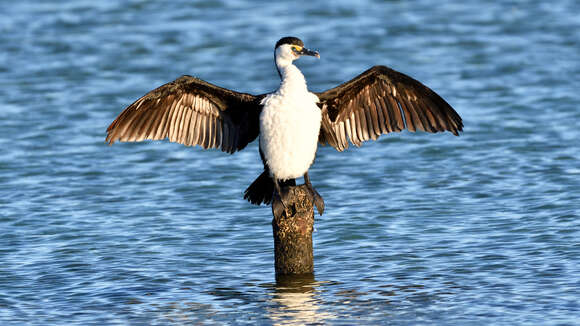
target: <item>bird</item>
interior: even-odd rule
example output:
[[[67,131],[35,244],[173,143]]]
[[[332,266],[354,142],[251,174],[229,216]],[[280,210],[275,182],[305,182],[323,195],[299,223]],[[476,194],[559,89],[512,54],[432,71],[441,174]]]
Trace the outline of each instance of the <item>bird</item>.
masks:
[[[457,137],[463,129],[462,118],[444,99],[428,87],[409,76],[383,65],[376,65],[350,80],[323,92],[309,92],[304,75],[294,63],[298,59],[305,56],[320,58],[319,52],[306,48],[303,41],[292,35],[278,40],[274,48],[274,63],[281,81],[278,89],[273,92],[255,95],[227,89],[189,75],[184,75],[145,94],[123,110],[108,127],[105,141],[111,146],[115,141],[128,142],[166,139],[189,146],[198,145],[205,149],[215,148],[231,154],[242,149],[259,137],[259,153],[264,167],[263,171],[244,192],[244,198],[254,205],[271,204],[274,216],[281,216],[288,206],[288,188],[296,185],[296,179],[302,177],[319,214],[323,214],[325,207],[324,200],[312,185],[308,172],[314,161],[318,145],[330,145],[341,153],[351,145],[358,147],[365,141],[375,140],[381,135],[404,130],[434,133],[448,131]]]

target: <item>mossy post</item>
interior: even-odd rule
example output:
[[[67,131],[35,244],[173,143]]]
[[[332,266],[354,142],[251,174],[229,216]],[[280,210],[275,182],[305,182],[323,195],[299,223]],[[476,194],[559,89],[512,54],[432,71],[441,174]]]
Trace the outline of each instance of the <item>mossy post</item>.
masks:
[[[286,210],[279,216],[274,216],[272,221],[274,241],[275,263],[275,268],[276,276],[290,275],[311,274],[314,272],[313,249],[312,234],[314,225],[314,209],[311,195],[306,185],[287,187],[288,194],[286,202]]]

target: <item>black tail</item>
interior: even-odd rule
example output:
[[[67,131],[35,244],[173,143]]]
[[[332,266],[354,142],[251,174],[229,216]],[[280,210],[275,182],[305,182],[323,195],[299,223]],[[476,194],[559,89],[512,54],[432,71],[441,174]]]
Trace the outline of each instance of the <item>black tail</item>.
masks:
[[[274,190],[274,181],[270,176],[268,171],[264,171],[245,191],[244,198],[253,204],[258,205],[262,203],[266,204],[270,204],[272,201]],[[295,179],[288,179],[290,180],[281,181],[279,182],[281,187],[290,186],[295,186],[296,184]]]

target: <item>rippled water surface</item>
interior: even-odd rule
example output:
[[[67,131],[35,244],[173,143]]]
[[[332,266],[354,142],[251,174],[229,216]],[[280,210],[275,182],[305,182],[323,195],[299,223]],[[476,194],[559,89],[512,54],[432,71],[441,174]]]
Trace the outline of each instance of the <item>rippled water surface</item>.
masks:
[[[579,1],[459,1],[454,4],[426,0],[414,1],[253,2],[247,1],[78,1],[5,1],[0,4],[0,212],[0,321],[1,325],[297,324],[574,325],[580,321],[580,147],[580,15]],[[323,90],[349,79],[374,64],[385,64],[419,79],[441,94],[464,117],[465,131],[459,138],[449,134],[403,133],[387,135],[341,154],[328,146],[320,148],[310,177],[326,201],[327,212],[315,221],[315,279],[295,280],[287,284],[275,282],[270,208],[252,206],[242,199],[242,192],[262,170],[255,142],[235,156],[163,142],[104,144],[105,128],[124,107],[150,89],[189,73],[219,85],[255,94],[275,89],[279,80],[272,63],[273,44],[282,36],[296,35],[322,54],[322,60],[307,58],[298,62],[313,90]]]

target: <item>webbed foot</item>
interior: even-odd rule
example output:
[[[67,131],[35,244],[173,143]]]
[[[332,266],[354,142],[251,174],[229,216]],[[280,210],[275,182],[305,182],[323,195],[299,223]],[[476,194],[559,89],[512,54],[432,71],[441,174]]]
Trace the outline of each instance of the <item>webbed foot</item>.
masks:
[[[272,207],[273,213],[275,217],[280,217],[284,213],[286,209],[286,205],[283,202],[279,196],[274,196],[272,203]]]
[[[322,216],[324,211],[325,207],[324,201],[321,195],[310,185],[308,187],[312,196],[312,199],[316,207],[319,214],[320,215]]]
[[[306,184],[311,194],[313,202],[316,207],[319,214],[320,215],[322,215],[324,211],[325,207],[323,198],[320,195],[314,188],[311,183],[309,176],[307,171],[304,175],[305,184]]]
[[[273,197],[272,206],[274,216],[279,217],[285,211],[288,206],[286,204],[288,201],[289,191],[287,187],[280,187],[277,183],[276,185],[276,190]]]

